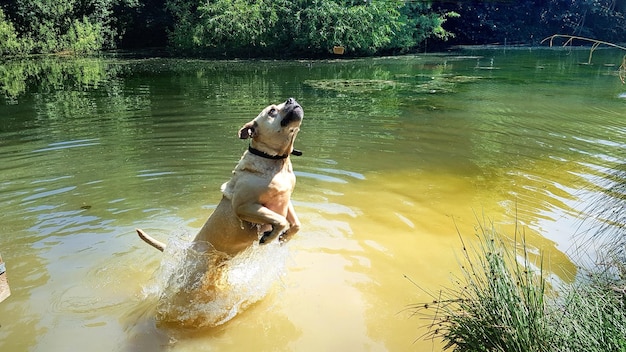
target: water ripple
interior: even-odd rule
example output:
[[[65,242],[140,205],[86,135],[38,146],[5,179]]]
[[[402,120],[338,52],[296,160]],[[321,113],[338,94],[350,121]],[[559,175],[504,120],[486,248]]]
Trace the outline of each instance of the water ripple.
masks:
[[[69,141],[50,143],[47,148],[43,148],[34,150],[31,152],[36,153],[50,151],[66,149],[82,147],[89,146],[99,145],[98,138],[93,138],[91,139],[85,139]]]
[[[47,188],[43,188],[35,189],[34,192],[37,192],[27,197],[26,197],[22,200],[24,203],[51,196],[57,195],[71,191],[77,188],[75,187],[77,186],[66,186],[68,187],[63,187],[58,189],[48,190],[45,189]]]

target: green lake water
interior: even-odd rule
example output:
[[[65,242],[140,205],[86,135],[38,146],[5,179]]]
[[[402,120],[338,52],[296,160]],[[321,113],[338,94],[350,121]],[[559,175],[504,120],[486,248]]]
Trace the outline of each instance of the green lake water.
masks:
[[[513,240],[516,226],[524,231],[533,253],[542,254],[555,280],[567,284],[577,275],[576,265],[594,255],[575,249],[601,227],[590,204],[612,204],[610,189],[617,181],[610,171],[626,164],[626,88],[616,75],[623,53],[597,49],[592,65],[586,65],[588,50],[469,50],[426,55],[327,61],[215,61],[153,58],[142,59],[119,55],[90,58],[53,57],[0,62],[0,254],[5,262],[12,295],[0,305],[0,351],[329,351],[352,350],[373,351],[440,350],[440,341],[421,340],[427,322],[405,310],[411,304],[430,300],[411,280],[430,291],[451,285],[461,245],[457,231],[471,242],[478,224],[488,223]],[[237,130],[268,104],[281,102],[292,96],[304,107],[305,118],[295,146],[305,154],[292,160],[298,181],[293,200],[302,224],[300,233],[284,248],[273,248],[257,256],[257,276],[244,284],[272,283],[255,302],[222,326],[191,331],[156,325],[154,315],[162,255],[139,240],[133,230],[139,226],[163,240],[196,233],[220,199],[219,189],[248,145],[237,137]]]

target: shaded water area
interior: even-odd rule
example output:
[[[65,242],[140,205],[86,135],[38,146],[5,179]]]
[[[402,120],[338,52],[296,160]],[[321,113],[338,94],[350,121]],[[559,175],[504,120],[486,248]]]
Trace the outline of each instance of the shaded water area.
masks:
[[[434,292],[458,274],[459,233],[471,243],[477,225],[485,220],[514,241],[515,227],[523,231],[534,254],[541,252],[556,281],[571,282],[577,273],[577,263],[589,257],[574,246],[590,237],[600,224],[587,215],[589,200],[606,195],[602,190],[611,187],[610,170],[626,163],[626,89],[617,78],[615,63],[622,62],[620,51],[596,50],[593,65],[579,65],[587,60],[588,51],[528,50],[466,51],[403,57],[332,61],[216,61],[165,59],[136,59],[120,56],[75,59],[55,58],[0,63],[0,253],[6,264],[13,295],[0,304],[0,351],[238,351],[441,350],[441,342],[421,340],[427,321],[411,315],[406,306],[431,299],[414,284]],[[293,200],[303,227],[289,244],[258,249],[232,271],[239,288],[232,295],[245,295],[249,303],[237,308],[235,317],[216,327],[189,330],[154,323],[161,275],[176,268],[172,261],[136,238],[135,227],[141,227],[161,239],[179,241],[198,230],[220,199],[219,189],[248,145],[236,137],[237,130],[270,103],[280,102],[294,96],[304,106],[305,118],[295,146],[305,154],[292,159],[298,180]]]

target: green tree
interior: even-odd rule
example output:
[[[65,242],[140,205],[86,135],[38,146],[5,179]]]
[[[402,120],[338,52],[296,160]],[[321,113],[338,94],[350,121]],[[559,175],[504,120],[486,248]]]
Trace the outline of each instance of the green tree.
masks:
[[[103,37],[104,35],[103,25],[100,23],[91,23],[87,17],[83,17],[83,20],[75,20],[67,33],[64,42],[67,42],[72,51],[76,53],[85,53],[97,51],[103,47],[104,41]]]
[[[3,5],[4,15],[3,22],[9,22],[14,34],[13,38],[21,43],[21,52],[47,53],[71,50],[78,52],[88,52],[115,47],[119,37],[123,34],[127,24],[117,14],[128,8],[138,8],[139,0],[10,0]]]
[[[401,22],[405,25],[400,28],[403,32],[396,35],[391,46],[403,50],[407,50],[429,38],[433,37],[445,41],[456,36],[454,33],[443,28],[444,23],[450,18],[456,18],[460,15],[453,11],[438,12],[433,10],[430,2],[419,2],[415,3],[407,2],[401,9]]]
[[[17,32],[14,27],[13,23],[6,18],[4,12],[0,7],[0,56],[7,55],[14,55],[19,54],[26,50],[28,46],[26,42],[20,39]]]
[[[298,43],[302,46],[300,50],[313,49],[320,52],[329,51],[333,46],[340,45],[345,47],[348,52],[359,54],[372,54],[388,47],[393,40],[394,33],[399,32],[402,26],[399,9],[404,2],[398,0],[373,2],[370,4],[364,3],[357,5],[351,6],[330,0],[314,1],[312,5],[300,10],[301,26],[300,30],[301,36]]]
[[[170,34],[170,43],[174,49],[195,53],[264,55],[275,56],[293,55],[302,56],[328,55],[334,46],[343,46],[351,55],[367,55],[396,50],[405,51],[417,47],[425,38],[434,37],[445,39],[450,35],[441,26],[449,14],[434,14],[428,4],[416,5],[399,0],[372,1],[328,0],[298,1],[242,0],[211,0],[207,1],[191,0],[167,0],[167,6],[173,15],[175,24]]]
[[[428,2],[418,3],[400,0],[189,0],[8,0],[0,7],[3,11],[0,32],[5,40],[0,45],[0,56],[18,53],[50,53],[64,51],[84,53],[114,48],[120,44],[135,47],[169,44],[175,53],[239,56],[269,56],[273,57],[329,55],[335,45],[344,46],[350,55],[365,55],[412,50],[428,37],[446,39],[451,35],[441,26],[452,13],[435,13]]]
[[[278,20],[276,9],[271,0],[219,0],[203,3],[198,8],[199,21],[194,32],[194,40],[197,45],[220,50],[228,50],[234,52],[238,52],[243,49],[253,51],[258,48],[265,48],[272,44],[270,41]]]

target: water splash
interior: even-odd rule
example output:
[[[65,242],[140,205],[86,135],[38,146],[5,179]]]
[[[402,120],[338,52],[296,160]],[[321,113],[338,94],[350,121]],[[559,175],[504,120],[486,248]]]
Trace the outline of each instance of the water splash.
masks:
[[[157,321],[162,325],[173,325],[187,328],[210,327],[224,324],[251,305],[265,297],[274,283],[284,273],[288,256],[287,246],[282,246],[276,241],[261,246],[257,243],[235,256],[231,257],[214,249],[209,243],[191,243],[188,237],[178,236],[168,242],[160,267],[156,272],[155,284],[143,290],[148,295],[159,296],[156,313]]]

